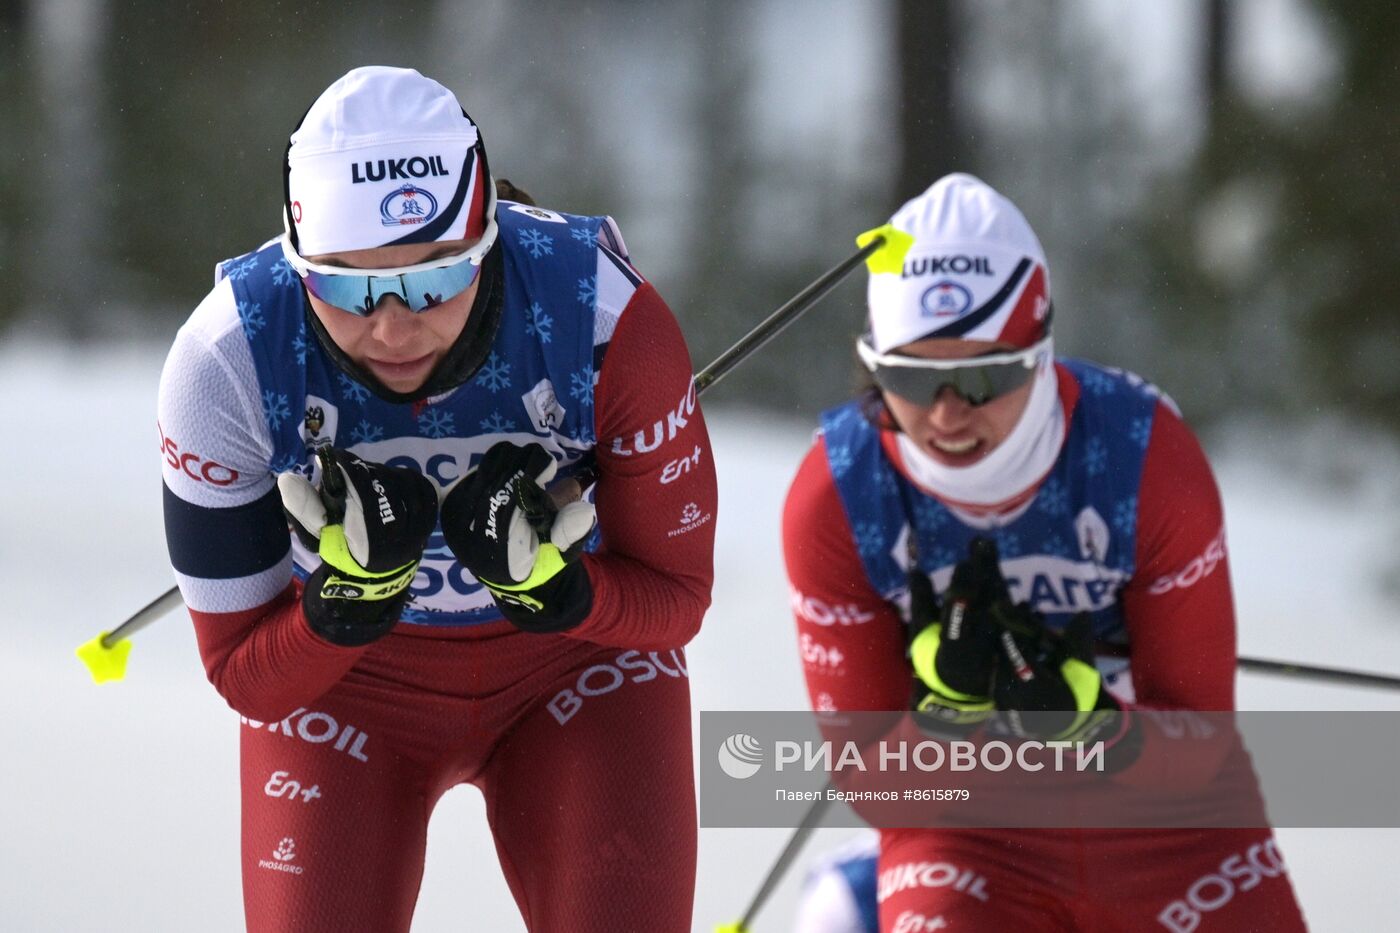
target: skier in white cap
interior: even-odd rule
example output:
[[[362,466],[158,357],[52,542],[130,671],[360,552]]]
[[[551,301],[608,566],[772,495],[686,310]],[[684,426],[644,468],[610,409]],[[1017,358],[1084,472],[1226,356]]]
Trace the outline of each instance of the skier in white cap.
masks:
[[[821,711],[914,710],[941,735],[975,735],[994,718],[1049,714],[1057,723],[1050,738],[1103,742],[1109,769],[1125,782],[1181,775],[1192,767],[1237,786],[1251,807],[1259,798],[1243,749],[1220,740],[1166,742],[1141,709],[1224,711],[1234,709],[1235,627],[1220,497],[1205,454],[1171,402],[1136,375],[1053,354],[1051,281],[1044,251],[1023,215],[1009,200],[970,174],[952,174],[903,206],[883,230],[903,260],[871,268],[867,328],[856,347],[872,383],[861,397],[830,410],[788,493],[783,522],[785,558],[800,639],[822,649],[803,653],[812,705]],[[881,831],[877,893],[881,930],[1030,931],[1293,931],[1305,928],[1268,823],[1228,829],[937,829],[896,815]]]
[[[689,352],[670,310],[634,267],[613,219],[541,209],[492,178],[480,132],[449,89],[409,68],[363,67],[345,74],[316,99],[287,145],[282,236],[218,266],[217,285],[179,332],[162,375],[159,406],[168,547],[211,683],[243,718],[241,741],[243,891],[249,931],[408,931],[421,877],[428,819],[443,792],[467,782],[482,790],[500,864],[530,931],[683,930],[690,924],[697,850],[686,655],[710,598],[716,486],[705,422],[696,404]],[[544,488],[592,463],[598,480],[583,500],[554,504]]]

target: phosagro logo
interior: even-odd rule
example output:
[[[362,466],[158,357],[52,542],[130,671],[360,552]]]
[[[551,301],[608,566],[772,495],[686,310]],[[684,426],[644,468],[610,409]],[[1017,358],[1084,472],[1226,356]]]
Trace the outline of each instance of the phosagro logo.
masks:
[[[702,512],[697,503],[689,502],[682,509],[679,526],[667,532],[667,537],[670,538],[689,533],[703,526],[711,520],[713,514],[706,512]]]
[[[723,771],[730,777],[741,780],[751,777],[760,769],[763,759],[762,747],[756,738],[744,733],[738,733],[727,738],[721,746],[718,753],[718,761]]]
[[[260,859],[258,863],[259,868],[297,875],[303,874],[304,870],[302,866],[289,864],[296,858],[295,849],[295,840],[291,837],[283,837],[273,851],[273,860]]]

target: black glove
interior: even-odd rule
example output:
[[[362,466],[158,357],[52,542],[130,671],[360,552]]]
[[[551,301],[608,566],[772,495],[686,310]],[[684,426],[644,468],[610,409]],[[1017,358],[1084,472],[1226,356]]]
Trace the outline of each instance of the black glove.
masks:
[[[447,544],[460,563],[490,590],[503,616],[522,630],[539,633],[564,631],[580,624],[592,609],[593,592],[586,568],[577,559],[597,520],[593,505],[581,499],[556,509],[543,489],[558,469],[554,458],[538,443],[522,447],[501,441],[488,450],[478,465],[447,491],[442,507],[442,529]]]
[[[410,596],[409,590],[425,545],[437,521],[438,502],[433,484],[415,471],[368,462],[340,449],[322,448],[318,453],[323,471],[319,490],[299,473],[282,473],[277,480],[285,511],[301,541],[321,556],[323,563],[308,579],[303,594],[303,611],[312,629],[329,642],[344,646],[362,646],[386,634],[394,625]]]
[[[1019,734],[1061,740],[1088,740],[1112,717],[1099,714],[1120,710],[1120,705],[1104,687],[1094,662],[1092,618],[1086,611],[1075,614],[1062,633],[1053,633],[1044,626],[1042,617],[1023,602],[1014,606],[1006,599],[992,606],[991,619],[999,628],[999,653],[993,681],[992,695],[997,709],[1008,711],[1008,721]],[[1033,717],[1021,717],[1022,712],[1035,713]]]
[[[917,624],[920,619],[939,619],[924,626],[913,638],[909,650],[915,676],[913,705],[916,710],[933,715],[945,722],[968,724],[983,721],[994,708],[990,695],[993,674],[998,654],[997,633],[985,617],[993,602],[1006,599],[1006,584],[1000,572],[996,545],[990,540],[979,536],[970,543],[969,556],[955,566],[949,587],[939,607],[926,575],[916,570],[911,575],[911,617]]]

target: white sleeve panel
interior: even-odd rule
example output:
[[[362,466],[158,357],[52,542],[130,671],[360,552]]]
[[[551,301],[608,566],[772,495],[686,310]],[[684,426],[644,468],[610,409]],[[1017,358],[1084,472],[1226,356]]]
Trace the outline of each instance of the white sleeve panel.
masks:
[[[265,495],[274,483],[268,467],[273,445],[262,414],[256,371],[237,311],[230,281],[224,280],[211,291],[177,335],[162,372],[158,404],[158,423],[161,435],[163,482],[181,500],[200,506],[224,508],[246,504]]]
[[[281,562],[257,574],[231,579],[210,579],[192,576],[176,572],[176,581],[185,604],[192,610],[205,613],[228,613],[242,611],[268,603],[286,587],[292,576],[292,555],[290,547]]]
[[[605,223],[600,229],[597,249],[596,306],[594,329],[594,346],[609,342],[618,320],[644,279],[631,265],[615,223],[611,218],[605,218]]]

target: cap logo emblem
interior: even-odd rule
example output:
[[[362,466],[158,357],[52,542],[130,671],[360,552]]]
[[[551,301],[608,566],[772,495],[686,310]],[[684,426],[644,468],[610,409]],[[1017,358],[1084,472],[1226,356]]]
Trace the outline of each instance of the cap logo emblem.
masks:
[[[968,312],[972,305],[972,296],[969,290],[958,283],[946,280],[934,284],[924,291],[920,300],[923,316],[938,319],[957,318]]]
[[[392,192],[383,199],[380,206],[381,222],[384,226],[418,225],[426,222],[436,215],[438,208],[437,201],[430,192],[412,185],[406,185]]]

